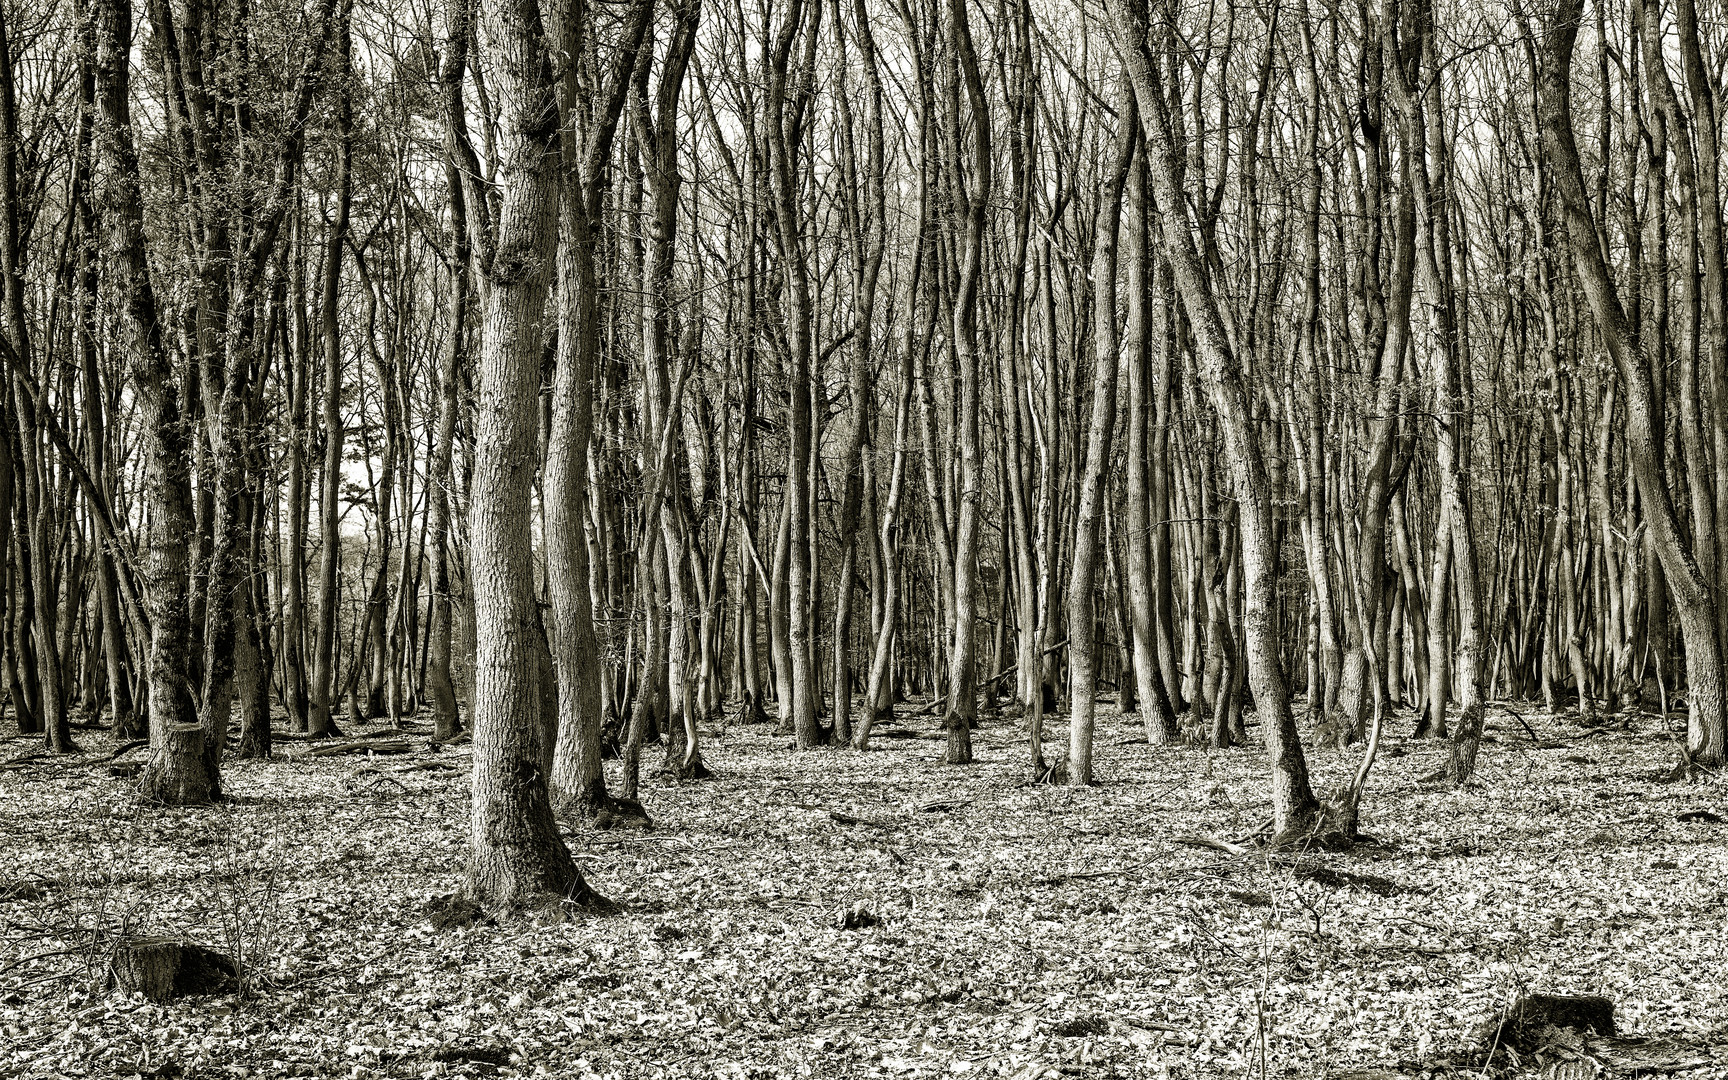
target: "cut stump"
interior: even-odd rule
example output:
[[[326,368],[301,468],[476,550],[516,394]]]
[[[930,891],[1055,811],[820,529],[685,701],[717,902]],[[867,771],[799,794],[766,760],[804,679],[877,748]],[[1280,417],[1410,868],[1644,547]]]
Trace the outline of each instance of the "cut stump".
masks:
[[[114,984],[127,993],[138,992],[150,1001],[165,1002],[173,998],[174,977],[180,965],[181,942],[167,939],[135,939],[117,946],[111,962],[111,977]]]
[[[116,947],[110,963],[110,982],[127,993],[138,992],[153,1002],[166,1002],[181,996],[218,993],[232,988],[238,982],[238,967],[232,959],[218,952],[190,942],[166,938],[132,938]]]

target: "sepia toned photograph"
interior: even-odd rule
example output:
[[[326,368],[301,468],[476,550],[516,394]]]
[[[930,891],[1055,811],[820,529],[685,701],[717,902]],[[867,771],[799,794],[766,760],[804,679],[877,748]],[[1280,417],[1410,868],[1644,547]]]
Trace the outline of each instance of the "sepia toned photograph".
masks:
[[[0,0],[0,1080],[1609,1080],[1728,1080],[1728,152],[1728,7],[1720,0]]]

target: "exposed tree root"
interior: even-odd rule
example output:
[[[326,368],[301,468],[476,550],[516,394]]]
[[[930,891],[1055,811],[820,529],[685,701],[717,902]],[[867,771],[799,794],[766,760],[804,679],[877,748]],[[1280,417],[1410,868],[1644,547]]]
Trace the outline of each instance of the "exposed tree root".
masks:
[[[645,832],[654,830],[654,822],[639,800],[609,793],[602,784],[597,784],[589,792],[560,799],[556,805],[556,812],[559,817],[572,823],[586,824],[598,829],[635,829]]]

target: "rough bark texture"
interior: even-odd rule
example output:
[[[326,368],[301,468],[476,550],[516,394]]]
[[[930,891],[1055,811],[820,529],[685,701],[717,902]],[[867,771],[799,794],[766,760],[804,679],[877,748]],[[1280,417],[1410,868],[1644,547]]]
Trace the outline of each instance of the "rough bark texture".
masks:
[[[98,152],[108,255],[136,385],[143,400],[149,550],[144,577],[151,632],[148,664],[151,752],[139,783],[144,796],[163,802],[204,802],[220,796],[219,775],[204,758],[202,737],[193,738],[185,729],[196,727],[191,696],[193,639],[189,587],[189,537],[194,530],[190,481],[191,437],[178,382],[164,341],[146,255],[138,162],[129,107],[129,45],[132,38],[130,6],[120,0],[105,0],[97,6]]]
[[[546,303],[558,233],[558,110],[545,30],[537,0],[486,0],[481,9],[484,36],[494,67],[491,86],[500,111],[500,180],[503,196],[497,227],[497,246],[489,265],[483,341],[478,364],[475,458],[470,515],[476,638],[472,822],[463,896],[489,910],[539,907],[562,900],[590,907],[609,906],[589,890],[561,837],[552,810],[549,785],[554,733],[553,717],[541,715],[540,656],[531,537],[531,498],[537,463],[536,420]]]

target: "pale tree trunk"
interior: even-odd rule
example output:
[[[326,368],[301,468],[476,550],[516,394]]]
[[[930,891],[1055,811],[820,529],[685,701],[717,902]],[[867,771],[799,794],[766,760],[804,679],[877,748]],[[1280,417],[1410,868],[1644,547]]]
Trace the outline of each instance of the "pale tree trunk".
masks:
[[[643,373],[644,473],[652,477],[652,494],[645,504],[644,527],[657,528],[668,602],[665,663],[668,733],[663,770],[682,780],[710,776],[701,758],[694,705],[695,647],[691,633],[694,614],[690,583],[692,572],[688,531],[684,517],[686,470],[681,467],[683,388],[688,367],[699,352],[700,316],[693,312],[676,344],[671,329],[672,258],[676,238],[679,189],[677,107],[700,13],[696,0],[685,0],[674,9],[675,25],[662,66],[652,113],[648,102],[644,66],[652,61],[650,53],[638,57],[638,77],[632,84],[630,107],[649,208],[643,245],[642,296],[639,327]],[[703,294],[699,275],[692,292]]]
[[[1383,42],[1393,33],[1389,22],[1382,20],[1381,42],[1364,42],[1364,76],[1362,172],[1363,194],[1357,208],[1363,214],[1362,272],[1367,283],[1361,305],[1369,324],[1365,345],[1371,358],[1375,397],[1366,424],[1365,466],[1358,482],[1355,527],[1341,520],[1334,524],[1346,535],[1343,595],[1339,598],[1347,639],[1335,710],[1328,715],[1327,731],[1336,738],[1359,738],[1369,702],[1366,650],[1372,646],[1373,626],[1383,602],[1385,533],[1392,490],[1392,471],[1405,355],[1409,348],[1414,277],[1414,208],[1409,188],[1407,159],[1392,210],[1393,238],[1389,281],[1381,282],[1381,219],[1392,158],[1387,148],[1381,92],[1386,58]]]
[[[452,469],[456,418],[460,405],[458,382],[466,347],[469,288],[468,245],[459,238],[451,265],[450,321],[447,341],[438,367],[438,407],[429,460],[427,546],[431,564],[432,583],[428,598],[430,621],[425,678],[433,718],[435,742],[450,741],[462,730],[451,671],[453,609],[452,596],[452,565],[456,558],[449,525],[455,500]],[[459,188],[452,187],[453,210],[460,205]],[[459,226],[464,216],[458,209],[452,216]],[[446,174],[454,180],[453,169]]]
[[[1000,407],[1003,428],[1005,529],[1011,530],[1015,619],[1016,698],[1023,707],[1031,708],[1039,691],[1037,646],[1038,604],[1037,577],[1028,490],[1030,457],[1024,442],[1031,434],[1030,400],[1022,380],[1031,367],[1022,353],[1029,343],[1026,289],[1026,269],[1031,233],[1033,165],[1037,159],[1034,138],[1037,111],[1031,43],[1033,28],[1028,0],[1016,0],[1011,28],[1011,63],[1008,94],[1010,195],[1015,206],[1008,268],[1009,281],[1005,312],[1006,330],[998,352]]]
[[[1074,554],[1067,595],[1067,615],[1070,632],[1070,727],[1066,782],[1073,786],[1093,783],[1092,754],[1095,719],[1097,659],[1094,591],[1116,403],[1119,347],[1116,325],[1117,236],[1124,183],[1134,161],[1137,119],[1133,91],[1123,78],[1117,104],[1118,128],[1109,172],[1103,176],[1093,249],[1092,280],[1094,290],[1092,347],[1094,352],[1092,403],[1075,531]]]
[[[1317,146],[1320,121],[1318,74],[1306,2],[1296,13],[1306,60],[1302,71],[1306,97],[1301,143],[1303,156],[1301,238],[1302,305],[1297,322],[1300,400],[1306,415],[1299,424],[1291,417],[1291,443],[1301,474],[1299,485],[1303,515],[1301,530],[1311,592],[1313,659],[1307,689],[1309,715],[1322,718],[1330,715],[1340,688],[1343,660],[1337,636],[1337,603],[1332,586],[1327,516],[1329,474],[1325,434],[1326,422],[1318,339],[1321,296],[1319,227],[1322,180]]]
[[[288,460],[288,521],[286,543],[286,602],[282,630],[283,699],[290,723],[300,732],[308,729],[310,703],[308,690],[306,558],[309,502],[308,479],[308,445],[311,435],[307,417],[310,385],[311,329],[307,318],[305,216],[304,206],[297,206],[291,225],[291,263],[289,291],[290,320],[288,412],[289,437]]]
[[[814,320],[800,183],[799,142],[813,92],[805,73],[811,71],[824,7],[820,0],[791,0],[770,50],[765,110],[773,219],[786,286],[784,292],[788,372],[788,423],[785,528],[786,575],[784,581],[786,609],[787,687],[782,696],[800,749],[827,744],[831,733],[819,720],[821,690],[817,682],[814,646],[815,624],[812,565],[811,469],[814,420],[811,407]],[[802,33],[804,51],[794,69],[792,51]]]
[[[882,91],[876,49],[865,0],[855,0],[852,34],[856,36],[865,77],[863,110],[862,157],[849,93],[843,82],[838,94],[843,185],[843,217],[846,225],[853,312],[853,356],[847,372],[851,403],[851,427],[844,454],[845,479],[839,526],[843,551],[839,578],[836,584],[832,668],[835,741],[845,745],[853,740],[850,647],[854,584],[859,558],[861,513],[865,497],[865,454],[872,451],[875,294],[885,250],[886,230],[885,145],[882,116]],[[847,36],[837,0],[834,8],[843,58]],[[874,711],[874,698],[865,697],[866,709]]]
[[[1046,768],[1038,744],[1045,711],[1053,706],[1055,695],[1047,659],[1057,643],[1061,606],[1058,602],[1059,513],[1057,484],[1062,462],[1060,424],[1062,390],[1056,340],[1051,242],[1048,233],[1039,249],[1041,313],[1045,331],[1042,360],[1044,369],[1043,422],[1039,440],[1039,477],[1036,522],[1038,624],[1033,653],[1037,675],[1034,687],[1032,763],[1036,774]]]
[[[1411,62],[1395,64],[1389,74],[1402,105],[1406,146],[1414,156],[1407,162],[1415,211],[1415,278],[1422,309],[1429,367],[1435,395],[1435,430],[1441,518],[1449,524],[1459,624],[1457,667],[1461,675],[1460,716],[1449,755],[1448,777],[1455,786],[1465,783],[1473,773],[1483,727],[1487,675],[1482,639],[1482,608],[1470,495],[1469,458],[1471,423],[1461,373],[1467,362],[1442,266],[1448,258],[1449,170],[1440,97],[1441,82],[1431,34],[1432,18],[1423,0],[1416,0],[1419,34]],[[1426,92],[1419,95],[1406,76],[1406,68],[1415,71]]]
[[[917,172],[916,222],[912,235],[917,239],[906,274],[902,306],[907,313],[897,348],[897,378],[894,415],[894,448],[886,496],[880,507],[877,542],[883,569],[882,617],[874,638],[864,700],[867,712],[854,731],[852,745],[859,750],[867,749],[872,726],[892,712],[894,650],[899,633],[902,568],[902,512],[908,464],[915,352],[928,349],[934,325],[935,305],[929,305],[922,319],[910,316],[916,310],[926,264],[930,256],[930,195],[926,162],[922,157]],[[928,113],[920,115],[920,147],[927,145]]]
[[[1123,234],[1129,314],[1123,353],[1128,373],[1125,557],[1131,627],[1133,672],[1147,742],[1153,746],[1175,742],[1180,733],[1159,660],[1152,533],[1165,526],[1153,522],[1151,480],[1148,474],[1150,398],[1150,306],[1159,300],[1149,288],[1148,211],[1144,159],[1135,161],[1127,180],[1128,222]]]
[[[874,640],[865,694],[866,713],[855,729],[852,745],[859,750],[866,749],[873,724],[888,711],[881,703],[890,700],[890,671],[897,632],[901,572],[900,559],[900,508],[904,493],[911,391],[913,336],[908,328],[901,345],[894,425],[894,453],[886,498],[882,506],[878,539],[884,564],[884,614]],[[920,259],[915,254],[909,295],[915,295]]]
[[[438,410],[429,459],[427,545],[431,561],[432,585],[429,596],[429,631],[426,681],[432,707],[435,741],[449,741],[463,730],[451,664],[456,612],[455,581],[461,577],[459,552],[451,534],[451,522],[460,516],[455,463],[455,430],[462,403],[459,383],[469,350],[469,308],[473,301],[472,264],[476,251],[491,255],[489,208],[479,182],[478,165],[467,131],[463,85],[473,30],[474,0],[451,0],[446,13],[446,48],[439,74],[445,141],[445,172],[451,215],[452,240],[449,338],[438,368]]]

